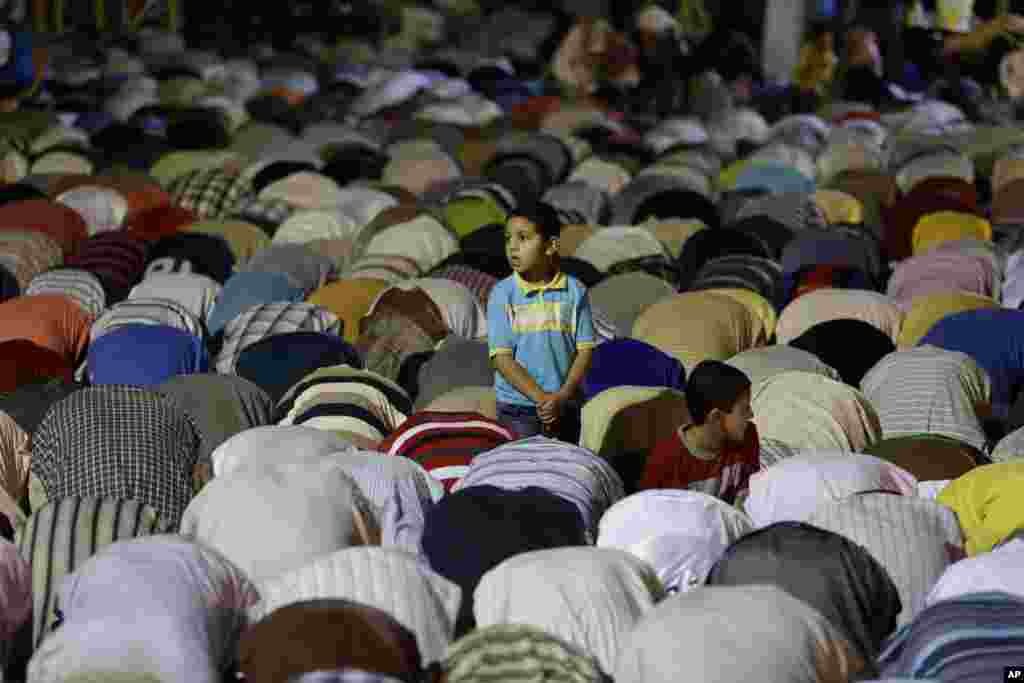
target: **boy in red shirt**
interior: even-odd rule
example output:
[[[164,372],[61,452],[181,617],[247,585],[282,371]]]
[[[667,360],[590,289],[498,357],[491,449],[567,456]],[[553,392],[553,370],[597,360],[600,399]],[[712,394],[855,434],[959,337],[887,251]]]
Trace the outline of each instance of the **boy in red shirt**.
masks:
[[[697,365],[688,379],[685,395],[693,422],[680,425],[673,435],[656,443],[645,463],[639,486],[641,490],[678,488],[699,491],[719,498],[731,504],[736,502],[737,497],[746,495],[749,477],[760,468],[758,433],[751,420],[753,415],[750,403],[750,380],[742,371],[719,361],[708,360]]]

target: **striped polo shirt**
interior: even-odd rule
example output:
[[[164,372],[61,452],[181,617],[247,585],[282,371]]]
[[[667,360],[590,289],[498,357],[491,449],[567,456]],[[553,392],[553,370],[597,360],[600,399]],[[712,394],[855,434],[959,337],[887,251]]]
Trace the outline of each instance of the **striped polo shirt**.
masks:
[[[521,364],[544,391],[552,393],[560,389],[568,373],[577,350],[591,348],[597,345],[586,286],[573,276],[560,272],[549,283],[537,285],[525,281],[516,273],[495,285],[488,302],[488,328],[489,358],[501,353],[509,353]],[[497,402],[533,406],[533,402],[508,382],[499,372],[495,372],[495,389]]]

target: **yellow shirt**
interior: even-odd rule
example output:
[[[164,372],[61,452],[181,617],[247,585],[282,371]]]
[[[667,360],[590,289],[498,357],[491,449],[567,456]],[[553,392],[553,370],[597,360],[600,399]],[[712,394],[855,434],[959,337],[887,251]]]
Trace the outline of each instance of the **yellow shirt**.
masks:
[[[965,538],[968,556],[972,556],[989,551],[1024,525],[1024,461],[1012,461],[978,467],[950,483],[939,495],[936,500],[950,508],[956,513]]]

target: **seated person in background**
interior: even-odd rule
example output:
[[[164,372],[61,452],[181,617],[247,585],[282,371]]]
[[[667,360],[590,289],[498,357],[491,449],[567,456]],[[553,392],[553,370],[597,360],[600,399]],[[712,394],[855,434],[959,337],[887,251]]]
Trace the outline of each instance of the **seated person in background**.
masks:
[[[992,7],[984,12],[979,3],[968,0],[920,0],[912,5],[908,17],[908,25],[904,33],[908,61],[913,62],[925,82],[944,81],[938,87],[961,92],[961,79],[970,79],[984,87],[996,85],[1000,79],[1001,63],[1018,48],[1019,34],[1024,33],[1024,17],[1014,14],[997,15]],[[962,106],[949,92],[940,92],[942,97]]]
[[[694,490],[717,497],[731,504],[747,494],[749,477],[760,468],[759,436],[752,420],[750,379],[741,371],[720,361],[709,360],[699,363],[691,374],[685,392],[692,422],[679,426],[672,436],[656,444],[645,463],[639,486],[640,490],[672,488]]]
[[[820,96],[825,94],[835,76],[838,59],[834,50],[834,35],[826,22],[814,22],[808,33],[808,38],[801,49],[799,63],[794,74],[794,80],[802,94],[812,96]]]

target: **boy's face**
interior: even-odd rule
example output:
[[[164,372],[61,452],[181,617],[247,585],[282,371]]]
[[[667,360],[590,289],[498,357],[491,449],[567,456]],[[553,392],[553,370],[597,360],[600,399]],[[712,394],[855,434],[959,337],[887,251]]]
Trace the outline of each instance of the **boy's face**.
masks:
[[[750,400],[751,396],[748,389],[737,400],[730,411],[722,414],[721,423],[724,436],[727,442],[733,445],[738,445],[743,443],[748,428],[753,416]]]
[[[508,221],[505,231],[505,245],[506,255],[513,270],[525,278],[542,275],[548,271],[552,259],[557,251],[557,245],[555,240],[545,240],[534,224],[522,217],[513,217]]]

